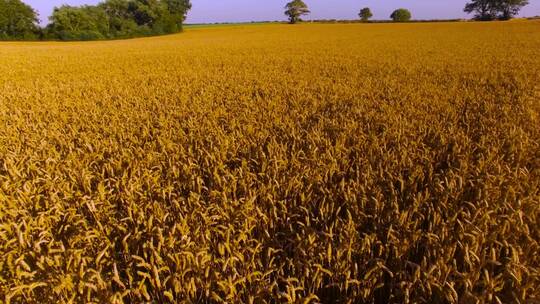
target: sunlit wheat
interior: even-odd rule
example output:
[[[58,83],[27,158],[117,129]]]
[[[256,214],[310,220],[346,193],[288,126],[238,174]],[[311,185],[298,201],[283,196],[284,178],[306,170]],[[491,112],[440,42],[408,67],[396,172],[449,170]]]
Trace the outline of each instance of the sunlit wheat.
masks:
[[[288,303],[521,303],[540,298],[540,85],[540,21],[491,23],[275,25],[192,29],[180,35],[121,41],[77,43],[0,43],[0,301],[7,303]]]

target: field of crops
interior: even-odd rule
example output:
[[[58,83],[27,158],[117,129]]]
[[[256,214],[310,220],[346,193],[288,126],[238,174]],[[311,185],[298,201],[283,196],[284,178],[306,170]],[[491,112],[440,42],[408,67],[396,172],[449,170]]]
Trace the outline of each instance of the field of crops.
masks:
[[[540,21],[490,23],[273,25],[215,27],[192,29],[178,35],[121,41],[74,43],[0,43],[0,302],[11,303],[287,303],[526,303],[540,299]]]

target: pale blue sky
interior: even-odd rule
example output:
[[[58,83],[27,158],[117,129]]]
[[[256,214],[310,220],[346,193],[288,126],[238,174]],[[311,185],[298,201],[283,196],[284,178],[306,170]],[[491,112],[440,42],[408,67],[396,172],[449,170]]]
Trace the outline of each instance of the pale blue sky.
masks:
[[[357,14],[360,8],[368,6],[372,9],[375,19],[387,19],[394,9],[402,7],[410,9],[415,19],[443,19],[468,17],[463,12],[463,8],[467,0],[305,0],[313,13],[306,19],[352,19],[357,18]],[[284,20],[283,7],[288,0],[192,0],[193,8],[188,15],[187,23],[226,22],[233,22],[279,20]],[[43,24],[47,23],[48,17],[54,6],[59,6],[63,4],[77,5],[84,4],[94,4],[100,2],[99,0],[22,0],[37,9]],[[529,0],[530,4],[522,10],[521,15],[526,16],[540,15],[540,0]]]

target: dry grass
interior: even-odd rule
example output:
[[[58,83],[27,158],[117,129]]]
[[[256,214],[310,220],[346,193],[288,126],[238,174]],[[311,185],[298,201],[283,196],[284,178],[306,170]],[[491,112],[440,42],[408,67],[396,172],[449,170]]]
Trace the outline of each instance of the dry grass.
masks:
[[[540,21],[504,23],[467,23],[351,25],[276,25],[196,29],[180,35],[135,40],[81,43],[0,43],[0,300],[9,303],[131,303],[151,302],[239,303],[526,303],[540,298]]]

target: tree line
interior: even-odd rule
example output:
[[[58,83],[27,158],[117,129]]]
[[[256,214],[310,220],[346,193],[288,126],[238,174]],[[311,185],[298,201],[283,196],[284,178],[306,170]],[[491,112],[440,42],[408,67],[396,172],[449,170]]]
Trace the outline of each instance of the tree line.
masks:
[[[126,38],[175,33],[181,31],[188,12],[191,8],[190,0],[106,0],[96,5],[71,6],[65,5],[55,8],[49,19],[49,24],[43,28],[37,26],[38,21],[37,13],[33,8],[19,0],[0,0],[0,39],[21,40],[52,39],[67,40],[92,40]]]
[[[34,40],[38,39],[81,40],[91,40],[125,38],[174,33],[181,31],[188,11],[192,8],[190,0],[106,0],[96,5],[69,6],[65,5],[55,8],[49,19],[49,24],[44,28],[39,27],[37,13],[34,9],[20,0],[0,0],[0,40]],[[464,12],[473,13],[476,20],[509,20],[519,13],[520,9],[528,4],[528,0],[473,0],[465,5]],[[293,0],[285,5],[285,14],[291,23],[301,22],[301,17],[310,13],[308,6],[303,0]],[[401,8],[394,11],[390,17],[393,21],[400,22],[411,21],[412,15],[409,10]],[[366,7],[360,11],[359,16],[362,21],[368,21],[373,15],[370,8]]]
[[[37,25],[38,20],[36,12],[29,6],[18,0],[0,0],[0,39],[4,40],[11,39],[22,39],[27,40],[36,39],[39,32],[39,29]]]
[[[464,11],[469,14],[474,13],[474,19],[483,21],[498,20],[509,20],[518,14],[521,9],[528,4],[528,0],[471,0],[471,2],[466,4]],[[285,14],[289,19],[289,23],[296,23],[301,20],[301,17],[310,13],[308,6],[303,0],[293,0],[285,5]],[[399,8],[392,12],[390,16],[391,19],[396,22],[406,22],[411,20],[412,16],[411,12],[404,8]],[[373,13],[369,7],[360,9],[359,16],[362,21],[366,22],[373,17]]]

